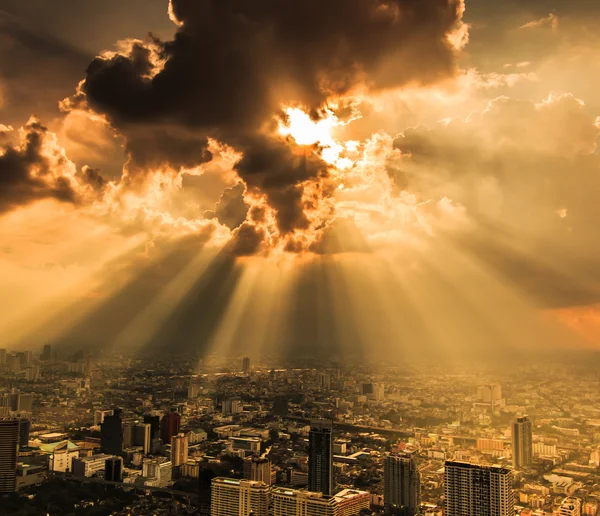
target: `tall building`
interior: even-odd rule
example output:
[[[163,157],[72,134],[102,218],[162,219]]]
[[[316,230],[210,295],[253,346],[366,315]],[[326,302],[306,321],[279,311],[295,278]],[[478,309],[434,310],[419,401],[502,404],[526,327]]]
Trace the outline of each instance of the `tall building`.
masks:
[[[188,458],[188,435],[181,433],[171,438],[171,460],[173,468],[181,466],[187,462]]]
[[[194,383],[190,383],[188,386],[188,399],[195,399],[198,397],[199,391],[199,385]]]
[[[262,482],[268,485],[272,485],[272,470],[271,463],[269,459],[253,456],[247,457],[244,461],[243,470],[244,479],[249,480]]]
[[[0,351],[0,367],[2,367],[6,365],[7,350],[5,348],[1,348]]]
[[[384,460],[384,502],[386,507],[401,510],[404,516],[414,516],[419,512],[420,506],[420,476],[414,456],[410,454],[402,455],[387,455]]]
[[[134,445],[143,447],[143,453],[146,455],[150,453],[151,445],[151,425],[148,423],[137,423],[134,428]]]
[[[131,448],[135,443],[135,423],[127,423],[123,425],[123,448],[126,449]]]
[[[562,502],[558,511],[558,516],[582,516],[581,507],[581,501],[577,498],[571,497],[567,497]]]
[[[40,355],[40,360],[46,361],[50,361],[52,358],[52,350],[51,345],[44,345],[42,353]]]
[[[123,429],[122,425],[121,412],[119,409],[115,409],[113,415],[106,415],[101,425],[101,448],[104,453],[115,455],[121,455],[123,448]]]
[[[445,461],[445,480],[446,516],[514,516],[514,492],[512,486],[513,475],[511,470],[497,466],[481,466],[463,462]]]
[[[163,416],[160,425],[160,437],[165,445],[166,444],[170,443],[173,436],[178,434],[180,430],[181,416],[176,412],[169,412]]]
[[[114,411],[115,410],[96,410],[94,414],[94,426],[100,426],[104,420],[105,417],[109,415],[113,415]]]
[[[252,514],[254,516],[269,516],[270,487],[261,482],[224,478],[219,477],[212,480],[211,487],[211,516],[244,516]]]
[[[160,421],[161,419],[159,415],[146,414],[148,415],[144,415],[144,423],[151,425],[151,439],[155,439],[160,437]]]
[[[322,390],[326,391],[330,390],[331,384],[331,376],[329,373],[325,372],[320,372],[317,377],[318,383],[318,388]]]
[[[19,447],[22,448],[29,446],[30,425],[31,427],[30,420],[26,418],[21,418],[19,421]]]
[[[251,362],[249,357],[244,357],[242,363],[242,368],[244,372],[249,372],[251,368]]]
[[[362,509],[370,509],[370,496],[369,492],[346,489],[333,496],[324,495],[320,493],[290,489],[276,486],[271,492],[273,511],[273,516],[353,516],[358,515]]]
[[[121,482],[123,481],[123,459],[120,457],[110,457],[105,460],[105,472],[104,479],[108,481]]]
[[[19,441],[19,431],[20,421],[17,419],[0,419],[0,493],[10,493],[16,491],[17,465]]]
[[[331,495],[334,489],[333,478],[333,422],[330,420],[320,420],[311,422],[309,434],[309,463],[308,482],[309,490],[313,492],[319,492],[327,495]]]
[[[512,440],[513,466],[517,469],[521,469],[531,465],[533,457],[532,426],[532,423],[526,415],[522,417],[519,417],[515,423],[513,423]]]

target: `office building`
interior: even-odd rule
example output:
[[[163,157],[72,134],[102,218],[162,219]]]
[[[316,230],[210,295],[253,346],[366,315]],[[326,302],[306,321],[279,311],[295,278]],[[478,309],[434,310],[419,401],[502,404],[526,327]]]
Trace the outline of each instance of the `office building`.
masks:
[[[331,495],[334,489],[333,480],[333,422],[329,420],[320,420],[311,422],[309,434],[309,465],[308,482],[309,490],[313,492],[319,492],[327,495]]]
[[[115,409],[112,415],[105,416],[101,426],[101,448],[104,453],[115,455],[121,455],[123,448],[123,431],[121,415],[121,410]]]
[[[30,427],[31,427],[30,420],[26,418],[20,418],[19,423],[19,447],[22,448],[28,447],[29,443]]]
[[[188,439],[187,435],[181,433],[171,438],[171,461],[174,468],[181,466],[187,462],[188,458]]]
[[[105,460],[105,470],[104,479],[108,481],[121,482],[123,481],[123,459],[120,457],[110,457]]]
[[[242,362],[242,366],[243,372],[249,372],[251,369],[251,362],[249,357],[244,357]]]
[[[238,414],[243,412],[243,406],[241,400],[237,399],[228,399],[223,401],[222,410],[223,414],[229,415],[233,415]]]
[[[10,493],[16,491],[18,452],[19,442],[19,429],[20,421],[17,419],[0,419],[0,493]]]
[[[581,502],[578,498],[570,497],[566,497],[562,502],[558,511],[558,516],[582,516],[581,506]]]
[[[445,461],[445,480],[446,516],[514,516],[514,494],[512,486],[513,475],[511,470],[497,466],[481,466],[463,462]]]
[[[348,489],[342,491],[334,496],[330,496],[308,491],[303,491],[280,487],[275,487],[272,491],[273,516],[353,516],[358,515],[362,509],[369,509],[371,496],[368,492]]]
[[[523,417],[519,417],[515,423],[513,423],[512,438],[513,466],[517,469],[525,468],[532,465],[533,455],[532,423],[527,416]]]
[[[52,350],[51,345],[44,345],[43,350],[40,356],[40,360],[45,361],[50,361],[52,358]]]
[[[219,477],[212,480],[211,487],[211,516],[236,516],[252,514],[254,516],[269,516],[269,503],[270,497],[269,486],[261,482],[224,478]]]
[[[98,454],[85,457],[75,458],[72,460],[73,475],[79,477],[91,477],[104,471],[107,459],[111,458],[111,456],[106,454]]]
[[[146,414],[148,415],[144,415],[144,423],[151,425],[151,439],[156,439],[160,438],[160,422],[161,420],[160,415]]]
[[[148,423],[139,423],[134,426],[134,444],[137,446],[142,446],[144,455],[150,454],[151,444],[151,425]]]
[[[410,454],[402,455],[389,455],[384,458],[384,503],[388,508],[402,511],[403,516],[414,516],[419,512],[420,506],[420,476],[414,456]]]
[[[135,423],[127,423],[123,425],[123,448],[126,449],[131,448],[135,443]]]
[[[269,459],[253,456],[252,457],[248,457],[244,460],[243,471],[244,479],[255,481],[262,482],[268,485],[272,485],[272,467]]]
[[[175,412],[169,412],[163,416],[160,425],[160,437],[165,445],[166,444],[170,443],[173,436],[179,434],[181,421],[181,415]]]
[[[115,410],[96,410],[94,414],[94,426],[100,426],[103,422],[105,417],[111,415],[113,415],[114,411]]]

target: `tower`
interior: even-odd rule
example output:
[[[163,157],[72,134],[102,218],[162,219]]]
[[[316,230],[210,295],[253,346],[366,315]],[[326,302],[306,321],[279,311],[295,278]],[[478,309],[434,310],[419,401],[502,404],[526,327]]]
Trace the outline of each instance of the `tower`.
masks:
[[[481,466],[463,462],[445,461],[445,480],[446,516],[514,516],[514,492],[512,486],[513,475],[511,470],[497,466]]]
[[[515,423],[513,423],[512,440],[513,466],[517,469],[522,469],[532,464],[532,451],[533,447],[532,438],[532,423],[526,415],[522,417],[519,417]]]
[[[119,409],[115,409],[113,415],[106,415],[101,425],[101,448],[104,453],[116,455],[121,455],[123,448],[123,429],[122,425],[121,412]]]
[[[0,493],[10,493],[16,491],[16,478],[19,438],[19,429],[20,423],[19,419],[0,419]]]
[[[171,461],[174,468],[185,464],[188,458],[188,436],[184,434],[179,434],[172,437],[171,440]]]
[[[309,436],[309,467],[308,478],[309,490],[313,492],[320,492],[326,495],[332,495],[334,487],[333,482],[333,422],[330,420],[320,420],[311,422]]]
[[[180,427],[181,417],[178,413],[174,412],[169,412],[163,416],[160,425],[160,436],[164,444],[167,444],[171,442],[171,438],[179,433]]]
[[[242,369],[243,367],[243,372],[249,372],[251,368],[251,362],[249,357],[244,357],[243,360]]]
[[[420,506],[420,476],[414,456],[410,454],[402,455],[387,455],[384,460],[384,502],[387,507],[398,510],[399,508],[404,516],[413,516],[419,512]]]

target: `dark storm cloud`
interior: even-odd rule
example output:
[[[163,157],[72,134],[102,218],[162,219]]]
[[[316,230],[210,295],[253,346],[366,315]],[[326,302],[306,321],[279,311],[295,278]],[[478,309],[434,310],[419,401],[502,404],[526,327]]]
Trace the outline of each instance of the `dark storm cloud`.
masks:
[[[308,225],[303,204],[303,181],[324,181],[328,168],[320,159],[299,159],[288,145],[259,134],[261,129],[284,104],[298,103],[315,112],[329,96],[347,93],[355,86],[364,83],[372,89],[380,89],[412,82],[431,82],[454,72],[453,51],[445,36],[459,25],[462,4],[457,0],[355,0],[304,1],[172,0],[172,12],[181,25],[173,41],[162,43],[152,39],[146,51],[138,45],[129,54],[95,59],[90,65],[80,93],[70,100],[73,105],[87,102],[91,108],[106,115],[115,128],[123,132],[128,141],[134,141],[136,128],[145,124],[186,127],[229,144],[245,154],[236,169],[249,188],[259,190],[276,211],[279,230],[284,234]],[[166,156],[170,143],[163,141]]]
[[[28,25],[23,21],[0,10],[0,118],[3,123],[20,124],[33,113],[40,116],[50,113],[58,113],[58,101],[71,93],[89,62],[91,56],[85,54],[58,39]]]
[[[20,147],[9,144],[0,149],[0,213],[10,210],[20,205],[24,205],[37,200],[49,198],[67,202],[76,202],[77,194],[70,179],[65,176],[57,175],[56,165],[62,165],[61,156],[55,163],[43,151],[44,139],[47,129],[33,118],[25,127],[25,134],[23,143]]]
[[[246,189],[242,183],[238,183],[235,187],[226,189],[218,201],[214,214],[219,222],[233,230],[239,227],[246,219],[250,207],[245,203],[243,196]]]

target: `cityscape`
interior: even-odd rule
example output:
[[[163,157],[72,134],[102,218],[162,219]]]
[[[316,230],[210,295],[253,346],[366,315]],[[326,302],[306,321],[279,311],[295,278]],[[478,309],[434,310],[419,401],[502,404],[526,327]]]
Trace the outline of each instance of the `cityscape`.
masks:
[[[0,516],[600,516],[600,0],[0,0]]]
[[[0,350],[1,378],[10,388],[0,395],[0,484],[3,514],[186,514],[282,516],[348,516],[378,514],[409,516],[478,515],[568,516],[597,515],[600,498],[600,384],[595,355],[588,357],[594,364],[574,361],[522,364],[511,369],[483,367],[467,373],[449,368],[329,363],[319,367],[278,368],[251,357],[150,356],[63,354],[46,345],[40,352]]]

